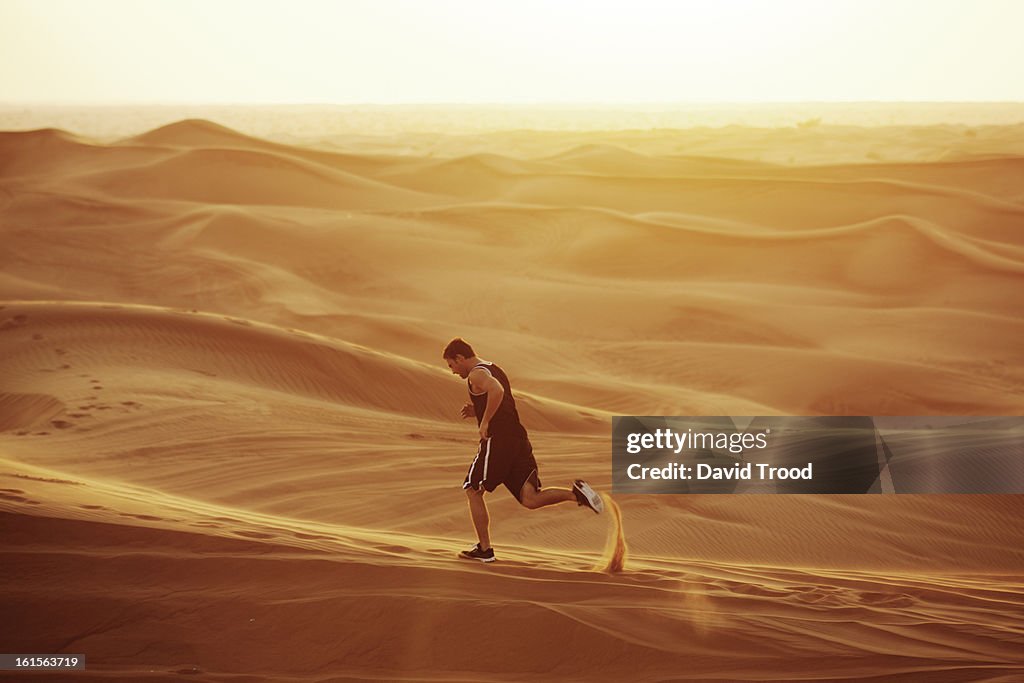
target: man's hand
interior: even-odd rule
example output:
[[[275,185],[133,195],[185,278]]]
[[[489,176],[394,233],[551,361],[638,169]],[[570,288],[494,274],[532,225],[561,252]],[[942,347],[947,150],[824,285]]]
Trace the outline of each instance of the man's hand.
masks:
[[[471,402],[467,402],[461,409],[461,417],[465,419],[466,418],[474,417],[475,413],[473,405]]]
[[[489,437],[489,422],[481,422],[479,429],[480,437],[485,440]]]

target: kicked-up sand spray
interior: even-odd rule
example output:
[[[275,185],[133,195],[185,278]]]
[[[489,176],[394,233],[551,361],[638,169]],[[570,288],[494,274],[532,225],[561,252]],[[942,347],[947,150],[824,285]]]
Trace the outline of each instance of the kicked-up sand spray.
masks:
[[[612,514],[613,524],[609,529],[608,536],[601,562],[598,568],[601,571],[611,574],[620,572],[624,570],[627,554],[627,546],[625,541],[621,510],[611,496],[605,493],[601,495]]]

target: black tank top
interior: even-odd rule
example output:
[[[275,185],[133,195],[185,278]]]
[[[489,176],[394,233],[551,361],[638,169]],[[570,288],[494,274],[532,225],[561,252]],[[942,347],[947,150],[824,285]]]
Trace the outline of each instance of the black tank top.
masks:
[[[504,394],[501,402],[490,422],[489,433],[493,436],[498,436],[527,438],[527,432],[521,424],[508,378],[504,371],[495,364],[488,362],[480,362],[473,369],[482,368],[495,377],[504,389]],[[477,421],[479,425],[485,412],[487,401],[487,392],[475,394],[467,377],[467,385]]]

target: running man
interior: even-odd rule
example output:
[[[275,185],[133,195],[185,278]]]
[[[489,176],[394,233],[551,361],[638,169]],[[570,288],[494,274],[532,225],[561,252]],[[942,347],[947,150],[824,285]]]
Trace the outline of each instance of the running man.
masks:
[[[528,435],[520,421],[508,378],[504,371],[494,363],[478,358],[470,345],[461,338],[456,338],[445,347],[443,357],[452,372],[467,380],[470,401],[461,408],[462,418],[476,417],[480,438],[478,451],[462,485],[467,494],[472,521],[479,541],[472,549],[461,552],[460,557],[487,563],[496,560],[489,536],[489,517],[484,498],[484,493],[492,491],[500,484],[504,484],[521,505],[531,510],[572,500],[598,513],[605,508],[601,496],[584,481],[576,479],[571,488],[542,488]]]

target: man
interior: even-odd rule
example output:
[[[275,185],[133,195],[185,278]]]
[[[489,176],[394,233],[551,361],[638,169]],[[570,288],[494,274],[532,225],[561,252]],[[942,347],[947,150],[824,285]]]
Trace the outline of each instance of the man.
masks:
[[[471,464],[463,485],[467,494],[472,521],[479,541],[474,548],[462,552],[459,557],[492,563],[495,559],[489,536],[489,517],[483,495],[503,483],[524,508],[533,509],[570,501],[600,513],[604,506],[601,496],[582,480],[576,480],[571,488],[541,487],[536,463],[527,433],[520,421],[508,378],[502,369],[493,363],[478,358],[470,345],[461,338],[456,338],[445,347],[443,357],[452,372],[467,380],[470,400],[461,409],[462,418],[476,417],[480,439],[478,451]]]

